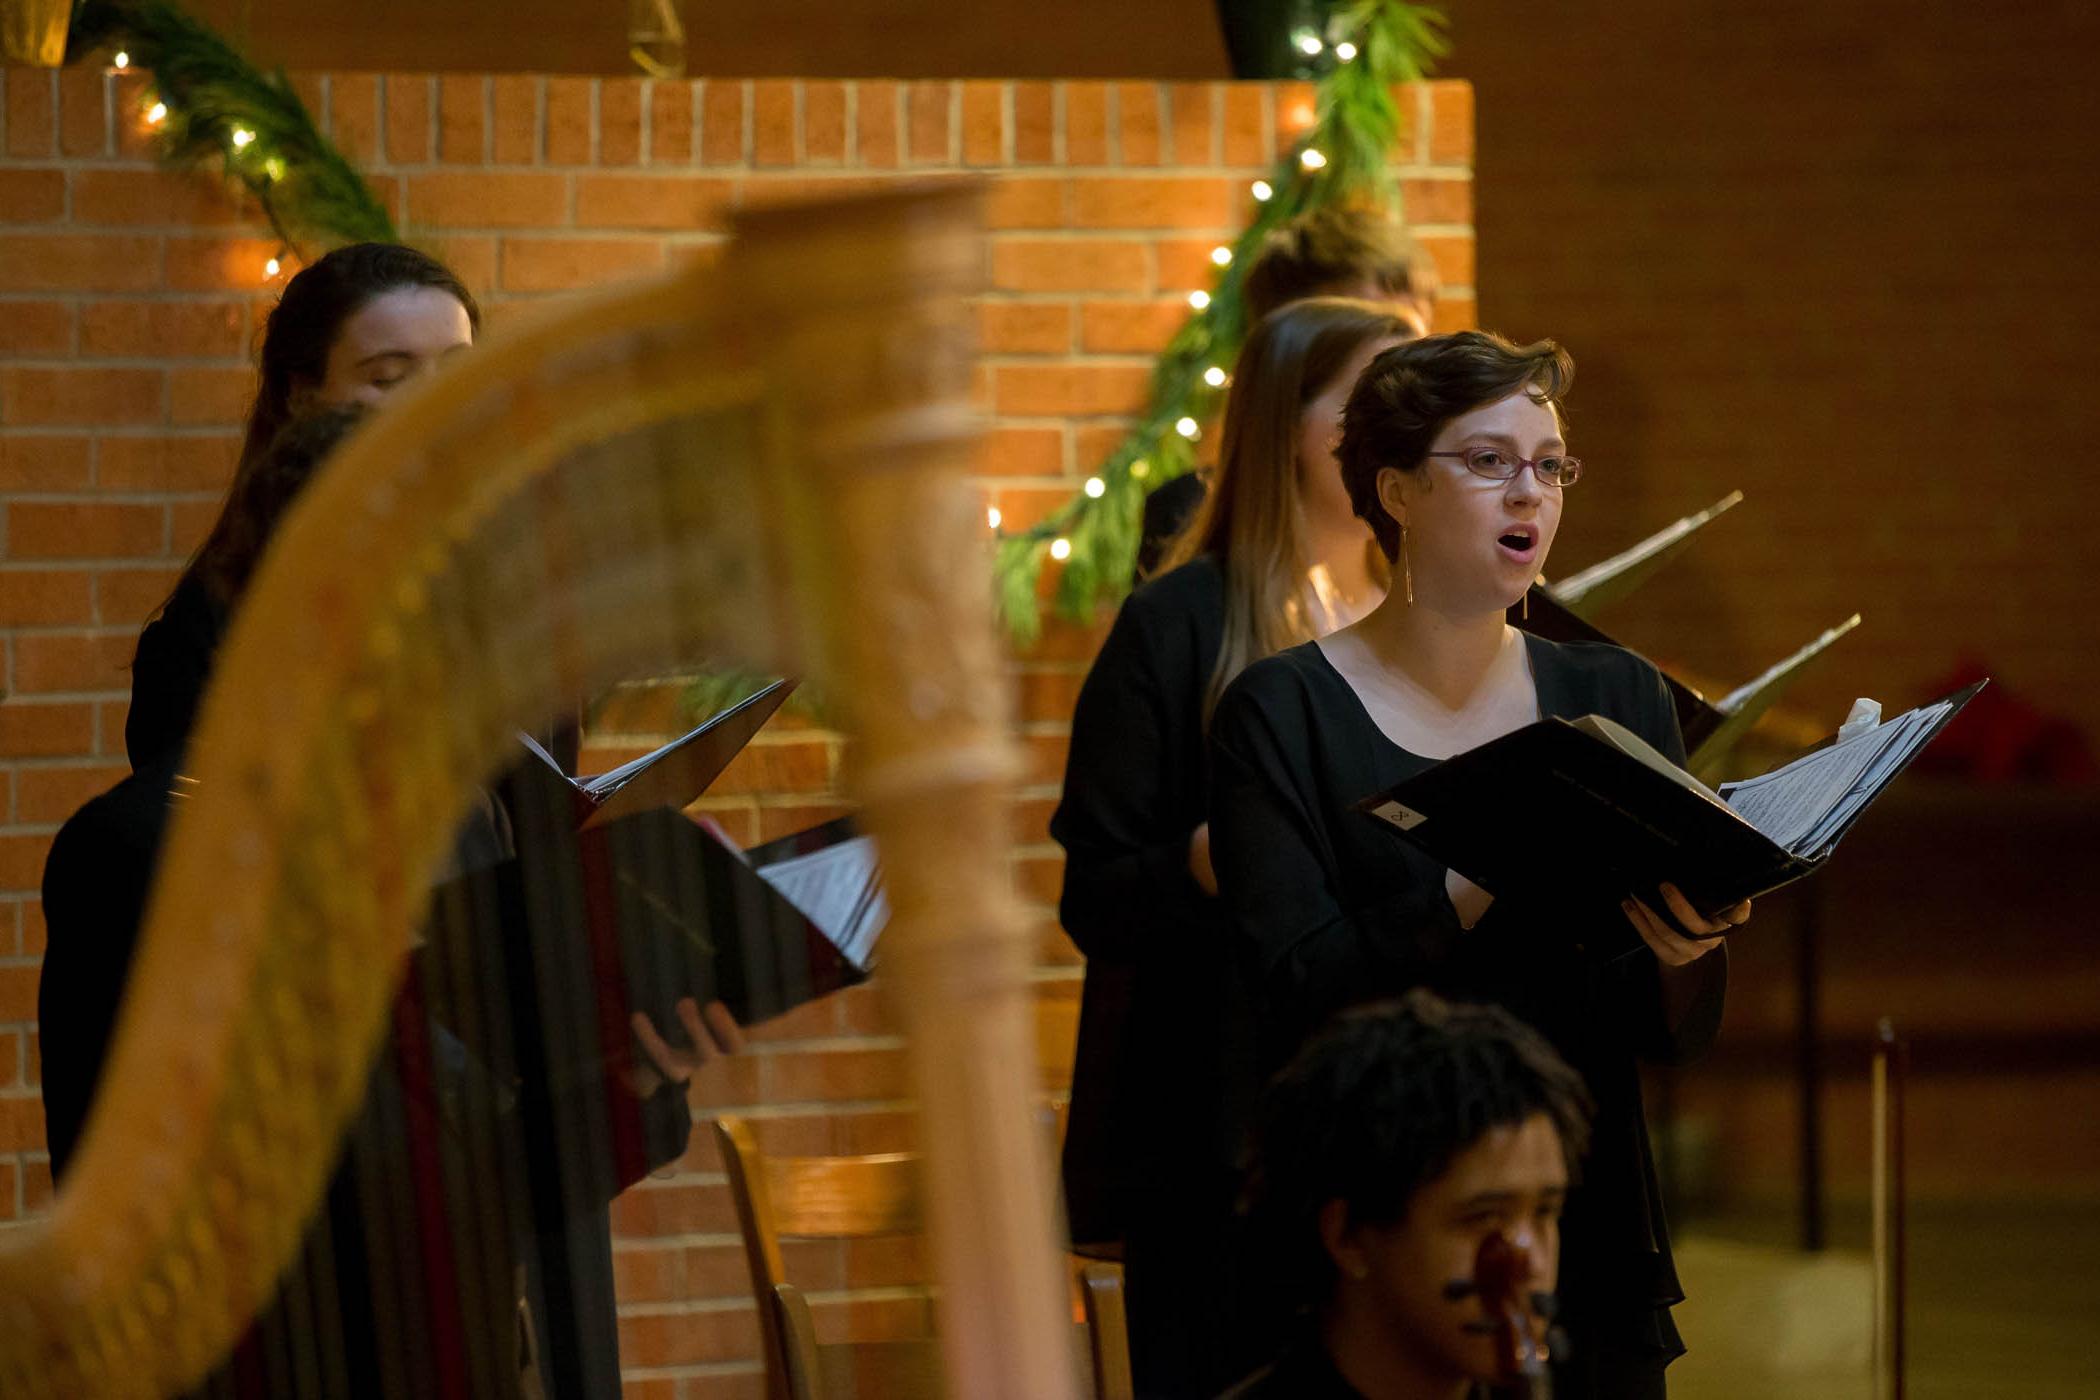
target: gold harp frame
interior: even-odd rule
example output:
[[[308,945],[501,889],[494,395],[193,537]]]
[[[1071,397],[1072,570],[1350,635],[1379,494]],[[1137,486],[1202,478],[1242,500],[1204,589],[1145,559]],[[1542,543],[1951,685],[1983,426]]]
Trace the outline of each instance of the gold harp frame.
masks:
[[[981,508],[964,473],[976,432],[968,296],[983,275],[975,189],[952,186],[741,216],[723,264],[594,295],[506,334],[390,404],[317,478],[280,530],[222,651],[192,753],[198,788],[174,821],[131,980],[105,1074],[78,1155],[47,1217],[0,1237],[0,1392],[14,1398],[159,1395],[193,1383],[231,1347],[294,1253],[365,1082],[395,981],[459,810],[512,746],[515,730],[624,678],[727,655],[818,680],[853,738],[847,782],[883,852],[892,909],[881,981],[905,1036],[921,1111],[948,1383],[968,1397],[1075,1395],[1046,1161],[1034,1127],[1028,938],[1008,889],[1009,787],[1019,767],[985,572]],[[740,472],[650,451],[578,451],[742,404],[759,408],[757,466]]]

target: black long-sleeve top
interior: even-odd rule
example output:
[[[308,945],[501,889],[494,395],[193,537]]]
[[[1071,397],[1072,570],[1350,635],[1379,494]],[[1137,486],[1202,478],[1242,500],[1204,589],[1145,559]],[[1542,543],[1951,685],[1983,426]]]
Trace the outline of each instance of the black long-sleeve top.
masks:
[[[1265,1058],[1273,1066],[1334,1011],[1423,985],[1457,998],[1497,1001],[1542,1031],[1587,1081],[1598,1106],[1591,1151],[1563,1221],[1562,1299],[1571,1333],[1608,1337],[1613,1345],[1673,1355],[1683,1350],[1667,1311],[1680,1300],[1642,1111],[1637,1059],[1679,1063],[1705,1049],[1718,1028],[1726,982],[1726,950],[1708,954],[1679,975],[1697,979],[1674,1022],[1668,1016],[1657,959],[1648,950],[1608,957],[1597,950],[1626,946],[1620,909],[1568,907],[1552,888],[1503,893],[1471,930],[1462,928],[1446,891],[1443,868],[1385,824],[1353,809],[1359,800],[1430,766],[1380,732],[1347,682],[1313,642],[1247,667],[1222,698],[1212,722],[1212,853],[1236,940],[1260,989]],[[1525,637],[1542,716],[1574,718],[1593,712],[1617,720],[1681,764],[1684,755],[1673,710],[1658,671],[1615,646],[1557,643]],[[1527,826],[1523,794],[1509,794],[1509,841],[1550,841],[1554,834]]]

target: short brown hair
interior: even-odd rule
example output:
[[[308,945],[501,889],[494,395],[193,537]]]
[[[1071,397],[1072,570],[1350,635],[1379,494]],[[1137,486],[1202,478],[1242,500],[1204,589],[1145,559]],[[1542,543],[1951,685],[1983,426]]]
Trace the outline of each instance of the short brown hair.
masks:
[[[1398,220],[1378,210],[1346,206],[1320,208],[1297,217],[1272,230],[1243,276],[1241,288],[1248,324],[1253,325],[1282,304],[1323,294],[1357,295],[1366,281],[1392,297],[1415,300],[1427,314],[1439,290],[1435,266]]]
[[[1464,331],[1407,342],[1381,353],[1362,374],[1344,406],[1338,460],[1353,509],[1370,526],[1388,560],[1398,558],[1400,528],[1379,499],[1378,478],[1382,469],[1416,470],[1449,420],[1523,390],[1537,402],[1558,409],[1572,381],[1574,367],[1571,355],[1551,339],[1521,346],[1490,332]]]

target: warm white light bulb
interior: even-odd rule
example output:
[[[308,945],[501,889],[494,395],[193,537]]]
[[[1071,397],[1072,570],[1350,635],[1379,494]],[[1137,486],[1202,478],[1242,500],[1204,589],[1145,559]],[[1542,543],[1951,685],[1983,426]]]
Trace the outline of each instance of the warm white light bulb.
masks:
[[[1252,196],[1259,202],[1265,202],[1272,198],[1274,192],[1272,186],[1264,180],[1256,180],[1251,187]]]
[[[1350,42],[1344,41],[1335,45],[1335,54],[1340,61],[1345,63],[1352,61],[1357,55],[1357,46]]]
[[[1307,148],[1301,153],[1300,162],[1305,169],[1316,170],[1324,167],[1327,163],[1327,159],[1322,152],[1314,148]]]
[[[1000,527],[1003,517],[999,508],[991,505],[987,510],[987,519],[989,528],[996,530]]]
[[[1207,309],[1211,302],[1211,297],[1206,291],[1200,290],[1190,292],[1187,299],[1190,306],[1198,312]]]
[[[118,51],[113,57],[112,62],[115,69],[122,70],[127,69],[130,64],[130,57],[126,51]]]
[[[274,256],[267,260],[265,267],[266,276],[273,278],[280,274],[281,266],[279,259]]]
[[[1053,540],[1049,548],[1049,552],[1052,558],[1061,561],[1069,557],[1071,550],[1071,545],[1068,539],[1060,537]]]
[[[1210,256],[1214,264],[1220,267],[1228,266],[1231,262],[1233,255],[1231,249],[1221,244],[1213,249]]]
[[[1098,476],[1088,477],[1084,485],[1084,492],[1088,497],[1098,499],[1104,495],[1106,489],[1104,480]]]
[[[1227,375],[1223,369],[1215,365],[1206,369],[1203,376],[1205,383],[1214,388],[1222,387],[1226,383]]]
[[[238,127],[233,130],[231,138],[233,146],[237,149],[244,149],[256,139],[255,133],[245,128]]]
[[[1194,418],[1185,416],[1176,421],[1176,430],[1181,436],[1194,440],[1200,433],[1200,426]]]
[[[1137,459],[1130,465],[1130,474],[1137,479],[1145,479],[1149,474],[1149,463],[1143,459]]]
[[[1297,39],[1297,43],[1302,52],[1309,56],[1314,56],[1320,53],[1323,47],[1321,40],[1314,34],[1307,32],[1300,34]]]
[[[168,109],[165,103],[157,101],[147,110],[146,119],[148,123],[156,125],[162,122],[167,116]]]

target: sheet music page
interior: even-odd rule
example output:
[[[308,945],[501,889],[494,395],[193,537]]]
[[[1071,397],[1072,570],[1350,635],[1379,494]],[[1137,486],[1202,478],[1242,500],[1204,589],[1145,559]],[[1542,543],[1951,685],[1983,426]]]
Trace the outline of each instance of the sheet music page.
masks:
[[[871,837],[860,836],[759,868],[756,873],[817,926],[855,966],[865,969],[875,941],[887,919],[888,907],[881,889],[875,844]]]
[[[1923,742],[1930,729],[1950,708],[1945,702],[1906,714],[1880,728],[1886,731],[1893,731],[1867,768],[1831,811],[1807,833],[1799,850],[1803,855],[1822,848],[1882,789]]]
[[[1777,844],[1791,851],[1843,799],[1902,728],[1893,722],[1797,760],[1769,774],[1722,786],[1721,794],[1729,807]]]

